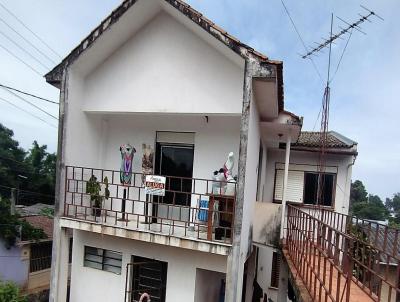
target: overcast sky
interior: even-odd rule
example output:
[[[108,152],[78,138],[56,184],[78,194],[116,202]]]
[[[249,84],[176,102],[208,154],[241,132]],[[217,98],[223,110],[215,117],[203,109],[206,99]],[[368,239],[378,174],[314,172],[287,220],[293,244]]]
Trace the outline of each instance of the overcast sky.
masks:
[[[362,180],[370,193],[377,194],[384,198],[400,191],[400,139],[399,122],[400,110],[398,89],[400,85],[400,0],[366,0],[362,2],[345,0],[285,0],[286,4],[306,44],[311,45],[329,35],[331,13],[349,21],[357,19],[359,13],[366,13],[358,4],[363,5],[378,12],[386,21],[371,18],[373,23],[366,22],[362,27],[367,35],[354,31],[340,66],[331,86],[330,128],[358,142],[359,154],[353,172],[353,178]],[[48,71],[42,64],[51,69],[55,64],[33,49],[5,24],[3,20],[28,39],[56,63],[73,48],[119,4],[118,0],[101,1],[97,0],[0,0],[2,4],[16,15],[58,53],[60,58],[43,45],[0,6],[0,83],[25,90],[53,100],[58,100],[58,90],[47,84],[43,78],[8,53],[4,47],[33,67],[40,75]],[[293,28],[280,0],[189,0],[191,5],[233,35],[270,57],[284,62],[285,108],[304,117],[304,130],[319,130],[318,113],[320,109],[327,68],[327,50],[314,59],[321,76],[321,80],[309,60],[304,60],[298,55],[305,51]],[[0,100],[0,122],[14,130],[16,138],[24,148],[29,148],[34,138],[41,144],[47,144],[51,152],[56,150],[57,133],[56,129]],[[0,88],[0,97],[9,101],[54,125],[57,121],[35,109]],[[333,47],[332,68],[334,74],[346,41],[340,41]],[[57,106],[28,99],[56,116]],[[34,60],[5,37],[11,38],[39,59],[40,63]],[[334,32],[344,24],[334,18]]]

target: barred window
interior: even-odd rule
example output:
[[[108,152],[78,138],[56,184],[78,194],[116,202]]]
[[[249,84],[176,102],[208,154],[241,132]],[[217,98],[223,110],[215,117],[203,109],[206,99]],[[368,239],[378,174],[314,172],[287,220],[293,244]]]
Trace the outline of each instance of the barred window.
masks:
[[[52,243],[53,242],[49,241],[48,242],[44,242],[31,244],[30,249],[30,272],[34,272],[43,270],[48,269],[51,267],[52,252]]]
[[[117,274],[121,274],[122,258],[122,253],[118,252],[89,246],[85,246],[84,261],[84,266],[110,272]]]

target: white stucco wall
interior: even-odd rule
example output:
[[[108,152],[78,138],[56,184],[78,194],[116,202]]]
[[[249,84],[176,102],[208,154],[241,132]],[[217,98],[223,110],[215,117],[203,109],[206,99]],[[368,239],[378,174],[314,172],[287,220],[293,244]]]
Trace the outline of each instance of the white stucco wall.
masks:
[[[86,77],[83,94],[84,102],[82,108],[87,111],[116,112],[154,112],[205,113],[229,114],[240,115],[241,111],[244,62],[240,67],[221,53],[165,12],[161,12],[134,35],[121,47]]]
[[[183,249],[164,246],[127,239],[124,239],[75,230],[74,237],[71,288],[71,301],[76,302],[92,300],[95,295],[98,302],[120,301],[124,301],[126,269],[126,265],[131,261],[131,256],[134,255],[158,260],[168,262],[166,298],[166,302],[187,302],[194,301],[196,274],[196,269],[199,268],[222,273],[226,273],[226,257],[222,256]],[[122,252],[122,273],[119,275],[83,266],[84,250],[85,245],[97,247]]]
[[[331,155],[333,154],[327,156],[326,165],[337,168],[337,172],[335,194],[335,211],[342,213],[347,214],[349,210],[349,199],[351,179],[353,156],[345,155]],[[270,149],[268,152],[267,173],[266,177],[265,188],[264,202],[272,202],[274,197],[275,163],[284,163],[285,159],[285,151],[280,149]],[[318,153],[312,152],[293,151],[292,149],[290,157],[290,164],[312,165],[314,169],[319,163]]]
[[[273,301],[277,301],[278,289],[270,287],[271,283],[271,274],[272,266],[273,252],[277,250],[269,246],[259,246],[258,258],[257,281],[265,293],[267,293],[268,298],[272,299]]]

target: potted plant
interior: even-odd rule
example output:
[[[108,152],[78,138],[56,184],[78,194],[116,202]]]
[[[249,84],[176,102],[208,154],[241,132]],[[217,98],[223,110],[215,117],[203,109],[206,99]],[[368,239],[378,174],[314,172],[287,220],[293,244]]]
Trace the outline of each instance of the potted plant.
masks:
[[[104,195],[101,195],[101,191],[102,187],[100,182],[98,181],[96,176],[92,175],[87,183],[86,188],[86,193],[91,195],[90,196],[91,204],[93,209],[92,210],[92,215],[98,218],[101,214],[102,203],[104,199],[108,200],[110,193],[109,188],[108,179],[106,176],[103,181],[103,182],[105,186],[104,189]]]

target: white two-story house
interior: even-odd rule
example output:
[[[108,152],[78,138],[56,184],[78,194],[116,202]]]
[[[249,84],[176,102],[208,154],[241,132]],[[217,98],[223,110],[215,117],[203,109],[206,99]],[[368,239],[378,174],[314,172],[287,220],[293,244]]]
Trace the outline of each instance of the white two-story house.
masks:
[[[254,280],[259,283],[265,295],[277,300],[278,288],[282,288],[282,295],[287,295],[287,279],[281,278],[271,285],[274,251],[278,251],[278,243],[269,238],[280,236],[281,200],[311,207],[317,202],[312,189],[318,176],[318,145],[312,145],[313,138],[301,133],[302,119],[283,109],[283,62],[272,60],[236,39],[181,0],[126,0],[118,7],[75,48],[62,62],[46,75],[46,81],[60,89],[60,103],[57,194],[50,301],[90,301],[138,301],[145,292],[154,301],[219,301],[250,301],[254,292]],[[355,143],[337,134],[331,133],[336,140],[326,168],[326,179],[330,186],[324,206],[347,213],[352,162],[356,154]],[[71,277],[68,283],[68,254],[71,230],[73,235]],[[272,235],[266,238],[260,229],[271,218]],[[153,182],[146,179],[146,175],[164,176]],[[162,191],[146,190],[152,184]],[[121,176],[121,169],[131,171]]]

